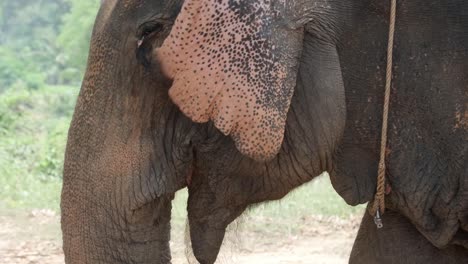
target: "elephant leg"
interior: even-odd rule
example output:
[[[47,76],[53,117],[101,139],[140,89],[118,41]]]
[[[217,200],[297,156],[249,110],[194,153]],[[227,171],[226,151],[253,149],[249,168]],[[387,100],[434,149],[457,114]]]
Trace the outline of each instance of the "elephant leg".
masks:
[[[420,264],[424,264],[428,263],[435,264],[468,263],[468,251],[458,246],[450,246],[444,249],[440,249],[432,245],[404,216],[392,211],[387,211],[383,218],[385,226],[381,229],[377,229],[371,216],[366,212],[364,216],[356,239],[353,247],[349,263],[352,264],[373,264],[377,263],[388,264]]]

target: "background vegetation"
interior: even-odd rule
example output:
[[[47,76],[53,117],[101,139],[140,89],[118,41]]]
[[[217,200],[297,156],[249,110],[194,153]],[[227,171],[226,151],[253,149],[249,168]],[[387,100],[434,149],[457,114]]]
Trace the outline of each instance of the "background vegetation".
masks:
[[[100,4],[100,0],[0,0],[0,207],[27,208],[37,207],[57,209],[61,184],[63,156],[67,131],[86,63],[90,34],[96,13]]]
[[[101,0],[0,0],[0,207],[8,210],[15,209],[49,208],[58,211],[61,185],[63,157],[67,132],[86,63],[90,31]],[[313,213],[317,214],[346,216],[362,209],[350,208],[338,197],[330,186],[328,178],[323,178],[297,190],[286,199],[276,203],[257,207],[254,212],[261,217],[282,218],[287,217],[296,218]],[[184,202],[186,195],[182,193],[176,200],[175,216],[181,218],[184,213]]]

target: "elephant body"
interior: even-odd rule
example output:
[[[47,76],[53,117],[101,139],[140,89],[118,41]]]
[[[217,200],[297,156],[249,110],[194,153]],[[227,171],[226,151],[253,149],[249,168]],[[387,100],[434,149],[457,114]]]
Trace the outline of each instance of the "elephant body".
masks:
[[[428,4],[421,1],[399,1],[396,28],[393,83],[391,94],[387,155],[387,180],[393,190],[387,198],[389,208],[408,218],[415,226],[433,245],[442,248],[452,244],[467,246],[466,234],[467,208],[466,183],[468,175],[468,134],[466,124],[468,101],[467,71],[468,47],[468,6],[460,0]],[[374,192],[366,186],[375,185],[380,143],[381,103],[368,103],[381,101],[385,75],[385,52],[387,28],[388,6],[375,7],[368,5],[359,15],[362,27],[354,28],[344,42],[352,46],[359,46],[366,55],[360,56],[347,49],[339,56],[343,65],[367,65],[378,68],[373,71],[368,68],[351,67],[343,69],[347,104],[347,123],[343,141],[334,159],[337,166],[332,179],[335,188],[346,201],[353,205],[371,200]],[[364,95],[346,87],[366,87]],[[362,161],[356,162],[356,154]],[[385,14],[380,17],[374,13]]]
[[[105,0],[96,19],[87,69],[69,133],[64,171],[64,185],[62,195],[62,223],[66,263],[170,263],[170,220],[171,202],[176,191],[186,187],[189,191],[188,214],[191,239],[195,256],[200,263],[214,263],[223,240],[226,227],[250,205],[281,198],[296,187],[329,170],[336,191],[350,204],[366,203],[374,197],[379,152],[389,8],[388,3],[368,0],[350,1],[303,0],[286,2],[281,0],[244,1],[190,0],[121,1]],[[384,217],[384,232],[374,231],[369,216],[365,216],[351,258],[351,263],[404,263],[408,256],[387,249],[396,249],[400,239],[407,240],[405,250],[423,251],[438,263],[458,263],[468,260],[466,191],[467,167],[468,4],[460,0],[429,3],[418,1],[400,1],[398,9],[388,151],[388,180],[393,190],[387,198],[389,211]],[[247,23],[224,33],[219,23]],[[393,227],[389,245],[379,246],[387,230]],[[200,21],[216,26],[206,28]],[[410,263],[422,263],[422,257]],[[200,16],[209,11],[211,16]],[[218,50],[216,44],[225,45]]]

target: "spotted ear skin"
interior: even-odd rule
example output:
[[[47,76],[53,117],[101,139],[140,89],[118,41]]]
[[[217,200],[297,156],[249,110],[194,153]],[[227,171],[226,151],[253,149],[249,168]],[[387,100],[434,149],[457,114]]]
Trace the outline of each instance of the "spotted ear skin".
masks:
[[[269,160],[279,152],[284,136],[286,118],[296,82],[298,62],[302,49],[303,29],[292,29],[287,27],[281,16],[286,4],[284,0],[257,0],[186,0],[170,34],[161,47],[155,51],[165,74],[173,80],[173,85],[168,93],[180,110],[194,121],[202,123],[212,120],[217,128],[223,133],[231,136],[240,152],[256,160]]]

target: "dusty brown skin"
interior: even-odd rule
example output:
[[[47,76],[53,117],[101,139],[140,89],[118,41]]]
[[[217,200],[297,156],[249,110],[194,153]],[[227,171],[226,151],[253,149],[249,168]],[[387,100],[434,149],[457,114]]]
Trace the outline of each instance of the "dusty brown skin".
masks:
[[[385,263],[425,263],[418,257],[425,254],[434,256],[432,263],[464,263],[468,261],[467,251],[468,245],[468,198],[467,194],[468,168],[468,130],[461,127],[456,114],[468,110],[468,2],[452,0],[426,5],[424,1],[399,1],[397,18],[393,82],[390,109],[387,157],[387,179],[393,190],[387,198],[387,208],[398,214],[389,215],[390,220],[406,224],[389,226],[387,232],[372,232],[370,224],[361,226],[361,233],[372,234],[367,242],[358,238],[354,246],[362,254],[368,247],[376,254],[355,255],[352,262],[374,263],[381,260]],[[373,196],[378,160],[380,130],[385,70],[385,50],[388,25],[389,4],[383,3],[367,5],[365,0],[356,15],[360,24],[343,35],[343,46],[358,46],[362,56],[356,56],[344,51],[340,53],[347,103],[347,123],[342,141],[334,160],[332,182],[336,190],[351,205],[368,201]],[[410,240],[406,234],[411,227],[415,227],[430,244],[444,250],[428,250],[428,246],[418,247],[417,243],[403,242],[407,246],[414,245],[386,259],[375,257],[384,252],[398,252],[398,241]],[[386,240],[389,232],[402,234]],[[463,246],[464,250],[454,250],[454,245]],[[419,252],[408,257],[407,251]],[[345,65],[365,65],[365,67],[353,67]]]
[[[66,156],[62,202],[62,223],[66,263],[170,263],[170,219],[171,201],[176,190],[189,188],[188,214],[193,250],[199,263],[215,263],[226,227],[250,205],[281,198],[293,189],[325,171],[330,171],[335,188],[349,204],[366,203],[374,194],[378,157],[389,7],[384,2],[307,0],[295,1],[246,1],[185,0],[185,10],[180,0],[106,0],[101,7],[93,33],[88,67],[70,130]],[[388,198],[390,210],[384,232],[373,232],[369,218],[365,218],[353,252],[352,263],[423,263],[424,258],[404,253],[410,251],[429,256],[437,263],[464,263],[468,258],[466,237],[468,200],[466,194],[468,136],[463,113],[467,112],[468,54],[468,3],[459,0],[426,5],[421,1],[403,1],[398,14],[394,88],[392,95],[388,164],[389,181],[393,190]],[[249,28],[243,19],[254,21],[260,26]],[[219,26],[207,26],[211,18],[216,23],[225,19]],[[427,17],[434,18],[433,23],[426,22]],[[190,27],[185,17],[193,20]]]

